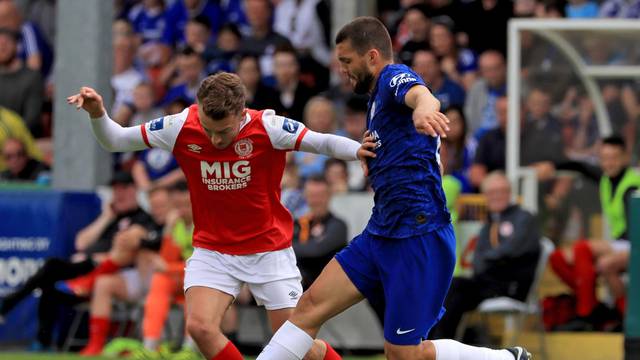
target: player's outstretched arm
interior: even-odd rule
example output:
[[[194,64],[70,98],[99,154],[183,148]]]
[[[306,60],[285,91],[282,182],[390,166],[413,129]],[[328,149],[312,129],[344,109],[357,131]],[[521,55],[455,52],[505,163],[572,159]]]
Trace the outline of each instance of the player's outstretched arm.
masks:
[[[440,103],[425,86],[413,86],[405,96],[405,104],[413,109],[413,121],[417,132],[435,137],[437,136],[446,137],[446,133],[449,129],[448,125],[449,121],[444,114],[440,112]]]
[[[122,127],[110,118],[105,110],[103,100],[100,94],[93,89],[88,87],[82,87],[78,93],[67,98],[67,103],[71,105],[75,105],[78,110],[82,108],[89,114],[93,131],[96,138],[103,148],[111,152],[136,151],[141,150],[146,148],[146,146],[139,127]]]
[[[362,160],[368,157],[376,157],[375,153],[372,151],[375,147],[375,143],[370,141],[366,141],[361,144],[355,141],[345,137],[331,134],[320,133],[308,130],[304,136],[300,144],[300,150],[302,151],[326,155],[332,157],[344,160]]]

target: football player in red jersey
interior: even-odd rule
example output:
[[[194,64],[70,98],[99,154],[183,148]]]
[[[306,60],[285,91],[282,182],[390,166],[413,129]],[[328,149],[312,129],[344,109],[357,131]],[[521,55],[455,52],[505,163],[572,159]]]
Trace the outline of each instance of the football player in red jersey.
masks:
[[[205,79],[198,90],[196,103],[178,114],[162,117],[139,126],[124,128],[108,117],[101,97],[94,89],[83,87],[80,92],[67,98],[68,103],[88,111],[94,134],[101,145],[109,151],[138,151],[152,146],[172,151],[186,176],[192,201],[194,220],[194,254],[187,262],[184,283],[187,311],[187,330],[207,359],[224,360],[241,360],[242,356],[235,346],[221,333],[219,326],[224,312],[238,294],[242,285],[246,283],[258,303],[267,309],[274,332],[287,320],[302,293],[301,278],[291,246],[293,223],[291,215],[280,202],[280,182],[284,169],[286,152],[297,150],[321,154],[345,160],[362,160],[376,155],[370,150],[376,145],[368,140],[363,145],[344,137],[313,132],[297,121],[276,115],[273,110],[258,111],[245,108],[245,93],[241,81],[235,74],[219,73]],[[340,359],[328,344],[317,340],[305,359]]]

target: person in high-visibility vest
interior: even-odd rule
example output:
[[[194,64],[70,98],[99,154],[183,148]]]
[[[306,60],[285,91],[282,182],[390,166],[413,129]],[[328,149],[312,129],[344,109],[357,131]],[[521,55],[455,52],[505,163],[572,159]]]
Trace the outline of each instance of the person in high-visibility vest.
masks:
[[[603,277],[616,301],[616,309],[623,315],[625,311],[625,286],[620,275],[627,269],[631,245],[627,236],[630,219],[629,205],[632,194],[640,188],[640,173],[630,168],[625,142],[621,137],[614,136],[603,139],[600,151],[600,165],[602,172],[600,179],[600,197],[603,215],[609,226],[611,241],[598,240],[578,241],[568,252],[565,248],[557,250],[551,255],[550,262],[556,274],[575,291],[577,319],[569,324],[570,328],[563,330],[586,330],[597,328],[599,320],[594,311],[598,304],[595,292],[596,275]]]

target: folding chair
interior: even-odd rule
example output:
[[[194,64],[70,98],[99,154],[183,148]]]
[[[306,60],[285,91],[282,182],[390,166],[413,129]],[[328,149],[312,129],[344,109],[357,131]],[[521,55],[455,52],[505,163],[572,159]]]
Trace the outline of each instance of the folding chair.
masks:
[[[510,335],[506,343],[511,345],[516,343],[523,328],[526,317],[532,315],[536,317],[536,325],[538,329],[541,359],[546,360],[547,356],[545,335],[545,331],[542,316],[542,310],[538,293],[539,285],[547,264],[548,259],[555,248],[554,243],[549,239],[544,237],[540,240],[541,248],[540,255],[533,281],[529,290],[526,303],[509,297],[497,297],[484,300],[478,306],[476,310],[480,315],[486,326],[488,315],[502,315],[505,319],[504,333]],[[456,333],[456,338],[461,339],[467,324],[469,314],[465,314],[462,319]]]

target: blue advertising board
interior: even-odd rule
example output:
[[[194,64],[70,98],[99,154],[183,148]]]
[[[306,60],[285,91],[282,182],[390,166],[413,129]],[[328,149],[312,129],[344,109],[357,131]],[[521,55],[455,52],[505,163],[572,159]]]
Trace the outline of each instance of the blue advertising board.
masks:
[[[34,273],[39,269],[47,258],[54,257],[68,258],[74,251],[74,242],[76,233],[96,218],[100,212],[100,200],[96,194],[45,190],[0,190],[0,298],[22,285]],[[28,341],[35,337],[37,326],[37,299],[30,297],[8,314],[4,327],[0,325],[0,342],[11,342]]]

